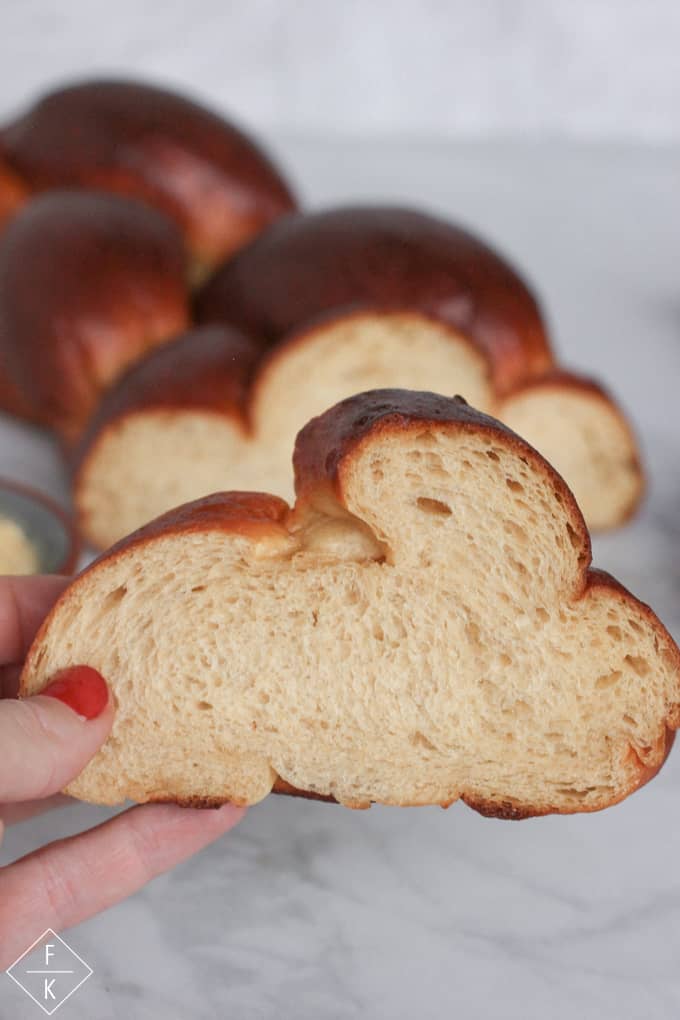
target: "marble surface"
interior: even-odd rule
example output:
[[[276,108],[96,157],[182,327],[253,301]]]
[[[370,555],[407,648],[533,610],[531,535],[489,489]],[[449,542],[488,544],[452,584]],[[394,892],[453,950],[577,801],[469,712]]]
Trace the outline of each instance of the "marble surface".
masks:
[[[464,807],[354,811],[273,797],[253,809],[238,830],[122,905],[72,930],[66,938],[94,969],[94,976],[57,1014],[65,1020],[142,1020],[227,1017],[325,1020],[366,1017],[516,1020],[677,1020],[680,1010],[680,753],[677,749],[656,781],[621,805],[597,815],[510,822],[485,820]],[[652,605],[680,638],[680,554],[678,547],[680,412],[677,391],[680,357],[680,152],[669,149],[495,145],[353,145],[279,139],[277,146],[312,204],[378,196],[427,204],[477,227],[519,261],[543,295],[558,343],[568,362],[602,376],[631,409],[643,443],[650,476],[650,495],[638,520],[624,531],[595,541],[596,559]],[[0,425],[0,471],[63,496],[63,480],[49,442],[38,433],[3,421]],[[90,826],[108,815],[103,809],[74,805],[9,830],[0,860],[4,863],[43,843]],[[26,1020],[43,1014],[0,974],[0,1018]]]

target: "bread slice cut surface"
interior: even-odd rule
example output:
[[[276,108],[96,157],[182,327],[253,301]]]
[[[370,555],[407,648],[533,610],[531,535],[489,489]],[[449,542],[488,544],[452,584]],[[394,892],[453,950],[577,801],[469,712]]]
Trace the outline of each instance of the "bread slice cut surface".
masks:
[[[304,427],[295,450],[296,504],[292,511],[279,498],[251,493],[219,494],[175,510],[121,542],[73,582],[43,626],[27,659],[21,693],[37,694],[57,670],[76,663],[98,668],[110,682],[117,709],[112,735],[68,791],[92,802],[172,800],[183,803],[256,802],[278,787],[337,800],[347,806],[448,804],[460,798],[484,813],[504,817],[595,810],[619,801],[659,771],[680,718],[680,655],[656,616],[611,578],[590,568],[590,543],[582,516],[563,480],[534,449],[505,427],[455,399],[399,390],[375,391],[347,399]]]

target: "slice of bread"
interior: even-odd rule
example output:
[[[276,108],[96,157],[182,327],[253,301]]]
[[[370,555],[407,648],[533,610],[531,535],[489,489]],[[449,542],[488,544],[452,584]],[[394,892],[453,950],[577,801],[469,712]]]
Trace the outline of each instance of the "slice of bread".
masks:
[[[597,810],[622,799],[654,775],[664,761],[680,718],[680,652],[656,616],[609,576],[590,569],[591,543],[581,514],[565,482],[533,448],[500,423],[471,409],[462,399],[385,389],[349,398],[308,424],[298,437],[294,458],[297,498],[294,509],[274,496],[251,493],[218,494],[177,509],[120,542],[74,581],[46,620],[28,656],[20,685],[23,696],[39,693],[56,671],[77,663],[96,667],[108,679],[117,706],[112,736],[67,792],[94,802],[169,801],[191,804],[254,803],[274,789],[336,800],[347,806],[448,804],[460,798],[483,813],[504,817]]]
[[[101,670],[111,685],[117,711],[109,741],[67,792],[90,801],[257,802],[275,788],[348,804],[449,804],[461,798],[481,812],[506,817],[595,810],[620,801],[661,768],[680,720],[680,653],[657,617],[609,576],[590,569],[590,544],[582,516],[561,475],[515,433],[457,400],[406,391],[377,391],[348,399],[309,423],[299,435],[295,456],[297,502],[293,511],[277,498],[247,492],[213,496],[168,513],[120,543],[74,580],[42,627],[22,673],[21,695],[38,694],[57,670],[82,662]]]

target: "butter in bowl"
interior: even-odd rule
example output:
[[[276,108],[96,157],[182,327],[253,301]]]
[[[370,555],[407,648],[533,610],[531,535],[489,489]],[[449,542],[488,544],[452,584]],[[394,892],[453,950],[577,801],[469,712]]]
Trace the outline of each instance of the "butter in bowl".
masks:
[[[74,569],[78,556],[79,548],[74,527],[67,514],[48,497],[41,493],[5,479],[0,479],[0,575],[23,575],[41,573],[69,573]]]

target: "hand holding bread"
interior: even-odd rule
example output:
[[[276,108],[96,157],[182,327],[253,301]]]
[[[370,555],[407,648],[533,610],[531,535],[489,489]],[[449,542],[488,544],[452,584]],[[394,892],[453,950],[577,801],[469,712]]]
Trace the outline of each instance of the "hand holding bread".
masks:
[[[222,835],[240,819],[243,811],[230,805],[213,812],[188,811],[167,805],[135,808],[84,832],[48,844],[0,868],[0,970],[8,967],[47,926],[56,931],[76,924],[114,904]],[[83,769],[110,731],[114,711],[105,680],[94,669],[76,666],[55,678],[39,697],[16,701],[17,673],[33,634],[67,581],[59,577],[0,578],[0,744],[4,758],[0,772],[0,843],[6,827],[69,802],[57,792]]]

